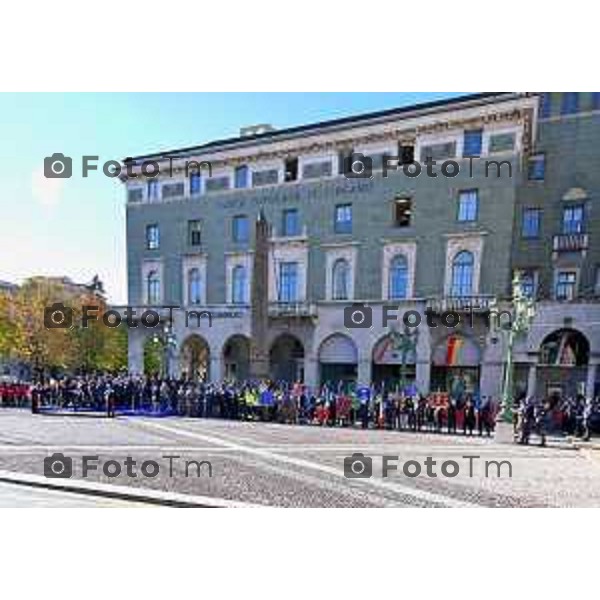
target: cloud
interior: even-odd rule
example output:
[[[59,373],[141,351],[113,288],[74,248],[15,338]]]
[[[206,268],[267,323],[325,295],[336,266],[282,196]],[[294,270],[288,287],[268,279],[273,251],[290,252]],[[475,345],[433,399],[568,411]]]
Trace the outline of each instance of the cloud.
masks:
[[[42,207],[49,208],[55,208],[60,202],[65,180],[60,178],[46,178],[42,167],[32,173],[32,193],[33,197]]]

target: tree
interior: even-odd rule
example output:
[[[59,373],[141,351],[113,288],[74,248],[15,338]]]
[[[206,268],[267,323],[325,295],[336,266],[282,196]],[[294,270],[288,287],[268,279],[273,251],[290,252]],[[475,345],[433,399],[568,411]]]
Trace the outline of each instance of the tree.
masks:
[[[36,378],[40,379],[63,372],[85,374],[97,371],[118,371],[127,367],[127,332],[124,323],[116,328],[106,326],[102,319],[108,307],[101,292],[103,284],[96,278],[91,286],[75,286],[69,283],[38,277],[27,280],[13,295],[0,297],[0,353],[12,356],[27,362],[32,366]],[[85,306],[95,307],[96,311],[90,311],[97,317],[84,327],[82,317]],[[60,323],[53,321],[53,317],[64,321]]]

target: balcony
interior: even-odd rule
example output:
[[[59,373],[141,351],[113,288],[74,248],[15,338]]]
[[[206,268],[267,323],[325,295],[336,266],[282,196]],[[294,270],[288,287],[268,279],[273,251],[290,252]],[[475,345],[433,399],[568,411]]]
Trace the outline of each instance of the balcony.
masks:
[[[310,318],[317,316],[317,308],[315,304],[306,302],[271,302],[269,305],[269,316],[275,318],[301,317]]]
[[[475,295],[471,296],[427,298],[427,309],[438,313],[449,312],[480,311],[489,310],[495,303],[497,298],[493,295]]]
[[[588,234],[584,233],[574,233],[570,234],[561,234],[553,236],[553,252],[573,252],[586,251],[588,248]]]

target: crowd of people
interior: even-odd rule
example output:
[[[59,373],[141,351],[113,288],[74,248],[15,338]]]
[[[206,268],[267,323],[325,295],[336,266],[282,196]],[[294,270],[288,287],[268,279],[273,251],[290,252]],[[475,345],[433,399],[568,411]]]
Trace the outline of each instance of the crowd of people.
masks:
[[[383,386],[360,387],[341,384],[324,385],[315,391],[300,383],[270,382],[236,382],[206,383],[187,380],[153,377],[97,375],[53,380],[33,385],[0,383],[0,406],[31,406],[33,412],[60,410],[108,412],[111,417],[117,414],[144,414],[265,421],[294,424],[311,424],[325,426],[355,426],[393,430],[492,436],[499,405],[495,400],[463,392],[458,398],[445,393],[434,393],[427,396],[387,389]],[[521,399],[515,403],[514,420],[515,439],[525,445],[535,433],[544,444],[548,433],[561,433],[590,438],[596,416],[600,421],[600,405],[580,396],[575,398]]]
[[[541,445],[545,445],[547,436],[552,433],[558,433],[578,437],[584,440],[590,440],[593,431],[600,429],[600,399],[590,400],[579,394],[573,398],[562,398],[556,394],[545,399],[522,398],[516,402],[513,414],[513,423],[516,441],[522,444],[529,444],[532,434],[536,434],[539,438]]]

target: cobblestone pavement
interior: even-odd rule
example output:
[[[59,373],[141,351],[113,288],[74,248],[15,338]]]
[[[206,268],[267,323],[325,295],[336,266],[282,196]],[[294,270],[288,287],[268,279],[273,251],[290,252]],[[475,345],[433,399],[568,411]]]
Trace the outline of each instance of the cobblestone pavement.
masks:
[[[500,445],[486,438],[334,428],[175,418],[119,418],[115,419],[32,415],[23,411],[7,409],[0,412],[0,469],[42,475],[44,458],[59,451],[73,459],[73,477],[82,477],[82,455],[99,455],[98,470],[89,473],[88,479],[121,485],[153,488],[263,505],[320,507],[449,506],[529,507],[548,506],[600,506],[600,452],[574,449],[565,444],[556,444],[547,448]],[[357,451],[372,459],[373,477],[349,479],[344,476],[344,459]],[[136,461],[137,478],[127,477],[125,465],[118,477],[109,477],[101,471],[108,460],[124,461],[128,455]],[[141,472],[142,462],[155,460],[161,469],[156,477],[145,477]],[[421,476],[409,478],[402,470],[406,461],[418,461],[421,466]],[[382,455],[398,456],[398,461],[389,462],[398,468],[382,478]],[[453,460],[460,470],[455,477],[443,477],[441,464]],[[186,477],[184,461],[209,461],[213,472],[210,477],[208,465],[190,465]],[[426,462],[428,456],[437,463],[429,467],[438,477],[428,477]],[[446,463],[446,470],[450,475],[457,467]],[[512,477],[507,462],[498,469],[499,461],[510,461]]]

